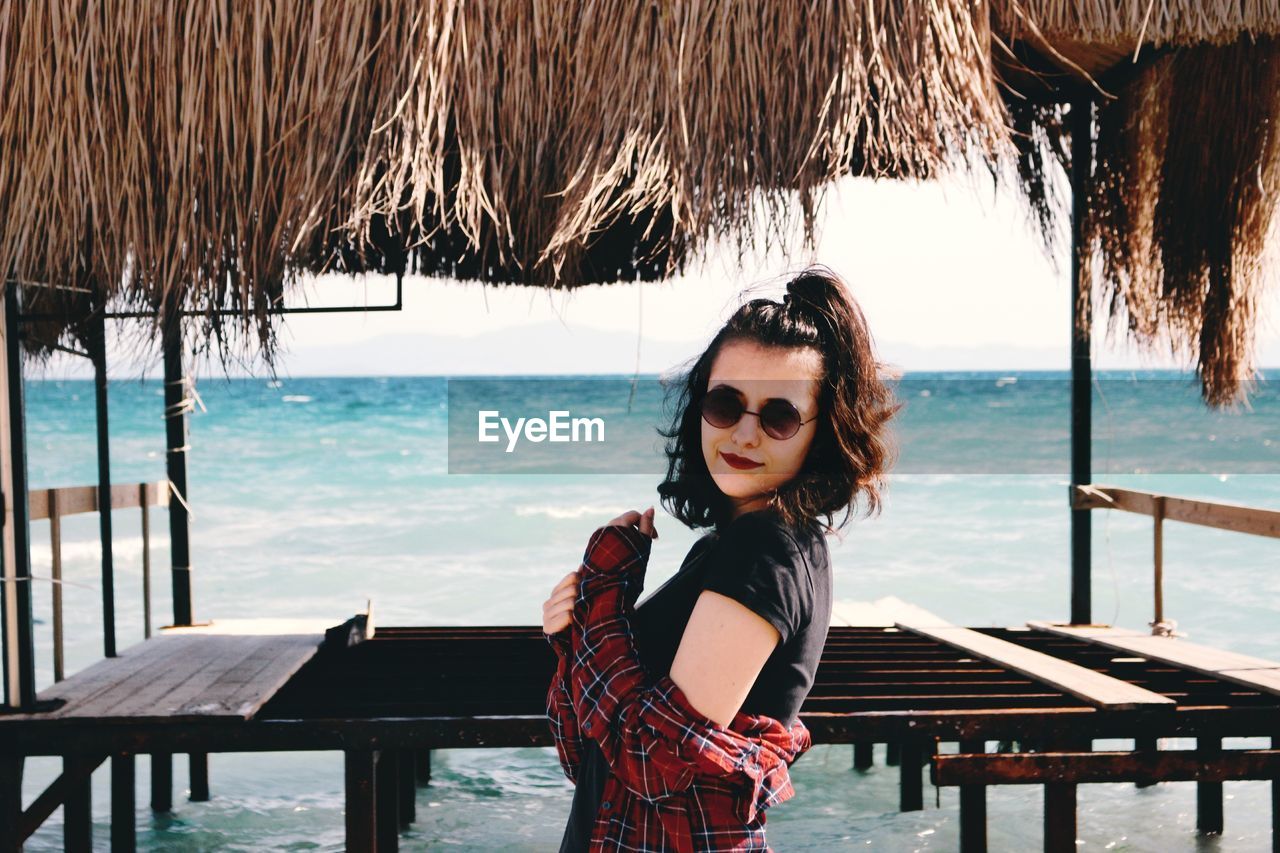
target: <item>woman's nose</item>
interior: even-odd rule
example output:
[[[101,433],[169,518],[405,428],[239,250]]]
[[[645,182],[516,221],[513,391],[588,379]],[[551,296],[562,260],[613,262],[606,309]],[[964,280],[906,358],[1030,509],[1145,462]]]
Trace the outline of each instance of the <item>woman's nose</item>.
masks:
[[[755,415],[744,413],[735,428],[732,437],[735,443],[741,447],[755,447],[760,441],[760,432],[759,419]]]

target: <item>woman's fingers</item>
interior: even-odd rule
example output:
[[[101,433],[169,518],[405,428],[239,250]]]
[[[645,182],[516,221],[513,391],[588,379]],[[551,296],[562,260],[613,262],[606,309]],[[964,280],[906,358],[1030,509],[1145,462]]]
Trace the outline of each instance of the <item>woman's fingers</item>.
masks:
[[[642,513],[638,511],[628,511],[609,522],[609,526],[635,526],[638,530],[651,538],[657,538],[656,528],[652,525],[655,512],[652,506]]]
[[[555,592],[547,601],[548,604],[558,604],[567,601],[571,602],[576,601],[578,593],[576,587],[571,587]]]
[[[570,625],[572,620],[573,604],[571,600],[565,600],[557,602],[549,600],[543,604],[543,631],[548,634],[557,633]]]
[[[641,513],[633,510],[624,513],[609,522],[609,526],[635,526],[641,517]]]
[[[561,579],[553,589],[552,593],[554,594],[566,588],[576,588],[579,578],[578,571],[574,570]]]
[[[657,534],[656,529],[653,523],[655,512],[654,507],[649,507],[645,512],[641,514],[637,526],[640,531],[651,538],[657,539]]]

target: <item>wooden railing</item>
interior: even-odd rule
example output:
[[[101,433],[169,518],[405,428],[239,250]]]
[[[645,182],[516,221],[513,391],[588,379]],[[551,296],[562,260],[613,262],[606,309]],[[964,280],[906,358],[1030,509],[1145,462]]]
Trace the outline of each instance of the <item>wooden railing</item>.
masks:
[[[99,512],[98,486],[78,486],[29,490],[29,517],[31,521],[48,519],[50,524],[54,674],[55,682],[64,679],[61,543],[61,519],[69,515]],[[150,483],[120,484],[111,486],[110,509],[141,508],[144,637],[151,637],[151,576],[149,507],[166,507],[169,501],[170,485],[168,479]]]
[[[1167,633],[1163,609],[1163,521],[1170,520],[1280,539],[1280,511],[1223,502],[1200,500],[1096,484],[1075,486],[1072,505],[1076,509],[1112,509],[1151,516],[1154,520],[1154,619],[1151,625],[1153,634]]]

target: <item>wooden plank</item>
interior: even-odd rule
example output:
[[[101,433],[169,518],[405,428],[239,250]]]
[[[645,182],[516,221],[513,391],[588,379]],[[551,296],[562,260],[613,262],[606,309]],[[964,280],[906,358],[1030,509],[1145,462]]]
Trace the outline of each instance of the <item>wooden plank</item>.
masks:
[[[1084,640],[1090,643],[1233,682],[1267,693],[1280,695],[1280,662],[1187,642],[1183,639],[1155,636],[1130,629],[1120,629],[1102,625],[1076,626],[1030,620],[1029,626],[1042,632]]]
[[[54,713],[60,717],[164,717],[173,715],[178,708],[226,669],[232,667],[253,650],[255,644],[244,642],[244,638],[206,638],[161,636],[143,642],[138,657],[143,658],[143,665],[133,667],[121,677],[110,680],[106,687],[72,706],[71,702]],[[70,684],[74,678],[62,683]]]
[[[49,494],[56,490],[59,513],[64,516],[98,511],[97,486],[75,486],[67,487],[33,489],[29,491],[30,521],[49,519]],[[111,509],[140,508],[144,490],[139,486],[145,486],[145,499],[150,506],[164,507],[168,505],[170,493],[167,480],[141,484],[113,484],[111,488]]]
[[[273,643],[262,645],[246,658],[242,666],[227,671],[201,693],[198,698],[185,704],[177,711],[176,715],[232,715],[249,719],[307,662],[314,656],[319,647],[312,636],[288,636],[279,638]]]
[[[965,628],[949,625],[916,625],[899,622],[897,627],[935,640],[1050,686],[1101,709],[1120,710],[1176,706],[1176,702],[1168,697],[1079,665],[985,634]]]
[[[1171,750],[1155,752],[1102,751],[1096,752],[1063,752],[938,755],[934,757],[933,782],[941,787],[968,784],[1004,785],[1008,784],[1085,783],[1129,781],[1184,781],[1215,782],[1277,778],[1280,773],[1280,750],[1224,750],[1209,760],[1198,750]]]
[[[1151,516],[1155,515],[1157,498],[1163,498],[1163,519],[1280,539],[1280,510],[1273,510],[1220,501],[1205,501],[1099,485],[1095,485],[1076,487],[1074,507],[1078,509],[1108,508]]]

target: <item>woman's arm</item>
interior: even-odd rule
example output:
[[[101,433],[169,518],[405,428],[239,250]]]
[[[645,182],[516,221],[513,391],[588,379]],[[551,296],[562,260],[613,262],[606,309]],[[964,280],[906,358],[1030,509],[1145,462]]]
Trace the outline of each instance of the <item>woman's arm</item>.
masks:
[[[581,763],[583,750],[580,731],[569,684],[569,659],[571,654],[570,631],[566,629],[551,635],[544,633],[556,656],[558,666],[551,680],[546,699],[546,707],[554,742],[561,765],[568,779],[576,784]]]
[[[569,684],[582,735],[598,742],[615,776],[638,795],[651,803],[684,790],[699,776],[712,777],[744,787],[742,820],[754,820],[757,811],[793,795],[787,768],[811,743],[808,731],[799,720],[789,729],[773,718],[735,713],[727,728],[702,713],[670,676],[650,681],[636,654],[629,616],[641,590],[650,547],[649,537],[630,526],[610,525],[594,532],[583,560],[580,592],[575,610]],[[724,680],[738,685],[743,668],[754,666],[750,657]],[[706,691],[712,706],[731,693],[712,687]]]

